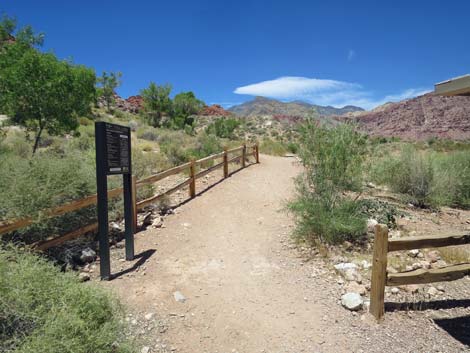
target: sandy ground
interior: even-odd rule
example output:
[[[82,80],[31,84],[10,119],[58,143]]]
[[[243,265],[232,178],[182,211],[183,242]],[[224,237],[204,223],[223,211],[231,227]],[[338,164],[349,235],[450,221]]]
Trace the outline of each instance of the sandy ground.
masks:
[[[469,349],[432,321],[427,314],[409,315],[402,312],[387,313],[385,324],[378,325],[364,312],[354,313],[343,309],[339,303],[342,287],[338,282],[339,277],[331,270],[331,266],[320,257],[307,260],[301,256],[289,238],[293,225],[289,216],[282,210],[286,200],[293,195],[293,178],[302,170],[293,158],[261,156],[261,164],[251,166],[234,174],[178,208],[176,213],[166,218],[164,228],[145,230],[136,235],[136,254],[141,254],[132,262],[123,262],[123,249],[116,249],[111,268],[124,271],[113,280],[102,284],[113,289],[140,322],[145,314],[153,314],[164,323],[164,329],[143,328],[140,339],[150,348],[150,352],[173,351],[189,353],[208,352],[411,352],[461,352]],[[176,301],[173,294],[178,291],[187,299],[183,302]]]

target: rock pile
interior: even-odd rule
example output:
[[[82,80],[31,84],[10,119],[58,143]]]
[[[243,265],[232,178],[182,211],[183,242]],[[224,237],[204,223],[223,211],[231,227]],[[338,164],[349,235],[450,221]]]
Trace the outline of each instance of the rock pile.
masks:
[[[143,106],[143,100],[141,96],[132,96],[126,99],[124,99],[115,93],[114,96],[114,100],[113,107],[122,111],[127,112],[133,113],[135,114],[142,110]],[[106,107],[106,103],[103,97],[98,97],[98,106],[103,108]]]
[[[205,106],[200,113],[200,115],[207,116],[229,116],[233,114],[222,107],[220,105],[214,104],[210,106]]]

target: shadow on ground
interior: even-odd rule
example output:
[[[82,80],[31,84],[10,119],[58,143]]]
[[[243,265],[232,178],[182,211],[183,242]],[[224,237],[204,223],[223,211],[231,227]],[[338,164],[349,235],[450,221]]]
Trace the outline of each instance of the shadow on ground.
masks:
[[[385,303],[385,309],[387,312],[400,311],[407,311],[411,310],[416,311],[435,310],[444,309],[465,308],[470,307],[470,299],[458,299],[454,300],[442,300],[413,302],[391,303]],[[459,316],[461,317],[445,318],[433,318],[434,323],[455,339],[465,345],[470,346],[470,316]]]
[[[447,300],[424,301],[410,302],[393,303],[391,302],[385,303],[385,310],[389,312],[400,311],[407,311],[411,310],[416,311],[433,310],[446,309],[461,308],[470,307],[470,299],[449,299]]]
[[[460,317],[450,318],[434,319],[435,324],[444,330],[455,339],[467,346],[470,346],[470,316],[462,316]]]
[[[138,268],[144,264],[156,251],[156,249],[149,249],[139,254],[135,255],[135,259],[139,259],[133,265],[133,266],[129,268],[119,272],[113,274],[111,279],[115,279],[126,274],[133,272]]]

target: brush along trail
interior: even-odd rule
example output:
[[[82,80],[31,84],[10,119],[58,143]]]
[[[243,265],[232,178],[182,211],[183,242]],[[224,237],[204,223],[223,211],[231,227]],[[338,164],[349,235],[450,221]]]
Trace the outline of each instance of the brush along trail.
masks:
[[[283,209],[287,200],[295,194],[293,178],[301,172],[301,165],[293,158],[262,156],[259,165],[252,165],[234,174],[176,209],[176,214],[166,217],[163,228],[150,228],[135,235],[136,254],[147,254],[148,258],[138,257],[132,262],[123,262],[123,249],[114,250],[112,267],[114,272],[122,270],[122,274],[113,280],[101,284],[115,291],[133,316],[134,325],[144,325],[136,331],[145,346],[143,351],[154,352],[174,351],[187,353],[218,352],[252,353],[257,352],[363,352],[456,351],[464,351],[466,347],[430,322],[426,314],[410,318],[404,313],[389,313],[384,324],[378,325],[364,312],[349,312],[338,303],[344,288],[330,264],[320,256],[309,258],[303,257],[290,238],[293,228],[293,221]],[[215,171],[209,180],[219,180],[221,171]],[[156,319],[159,323],[151,324],[146,321]]]

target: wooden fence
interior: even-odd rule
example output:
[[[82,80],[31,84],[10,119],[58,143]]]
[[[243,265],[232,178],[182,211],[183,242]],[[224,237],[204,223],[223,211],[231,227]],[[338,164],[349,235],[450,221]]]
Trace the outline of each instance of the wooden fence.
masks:
[[[379,321],[383,318],[385,311],[384,304],[385,286],[394,286],[414,284],[420,284],[456,280],[464,277],[470,274],[470,264],[468,263],[447,266],[435,269],[418,269],[399,273],[387,274],[387,256],[388,252],[427,248],[431,248],[469,244],[470,242],[470,235],[432,236],[427,236],[419,237],[415,236],[388,240],[388,227],[378,224],[375,229],[375,233],[372,274],[371,279],[371,294],[370,313]]]
[[[244,145],[230,149],[225,148],[223,152],[216,154],[197,160],[192,161],[158,173],[137,181],[135,176],[132,177],[132,186],[134,222],[134,232],[137,228],[137,211],[153,203],[157,202],[179,190],[189,185],[189,195],[191,198],[196,196],[196,180],[206,175],[215,170],[223,167],[223,174],[224,178],[228,177],[229,164],[236,161],[241,160],[242,168],[245,168],[247,159],[250,155],[254,157],[256,163],[259,163],[259,146],[256,144],[252,146]],[[137,202],[136,196],[138,187],[153,184],[163,179],[173,175],[178,174],[187,170],[189,177],[184,181],[162,193]],[[98,222],[84,226],[69,233],[32,244],[35,249],[44,250],[80,236],[98,229]],[[97,195],[96,194],[62,205],[44,211],[44,215],[48,218],[59,216],[71,212],[93,205],[97,203]],[[35,222],[33,216],[21,219],[0,223],[0,235],[5,234],[30,225]],[[196,172],[197,167],[205,163],[215,160],[221,158],[222,161],[206,169]],[[121,196],[124,188],[116,188],[108,191],[108,197],[109,199]],[[233,156],[237,152],[242,154]]]

